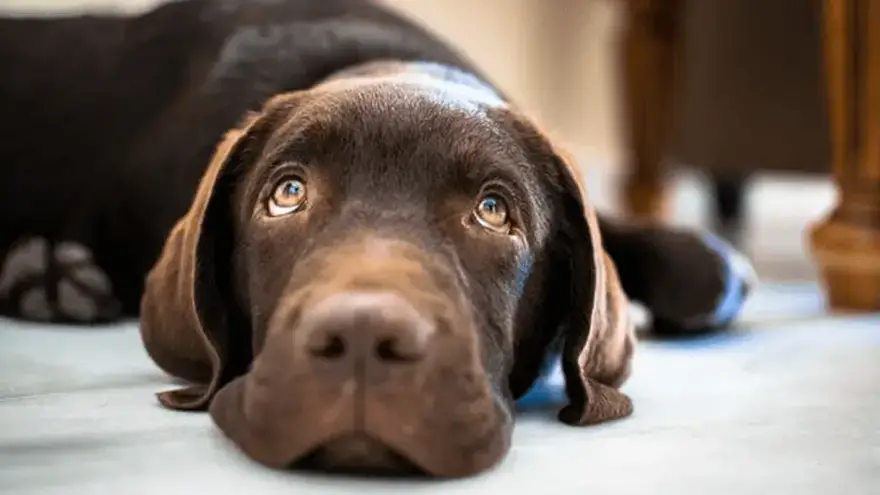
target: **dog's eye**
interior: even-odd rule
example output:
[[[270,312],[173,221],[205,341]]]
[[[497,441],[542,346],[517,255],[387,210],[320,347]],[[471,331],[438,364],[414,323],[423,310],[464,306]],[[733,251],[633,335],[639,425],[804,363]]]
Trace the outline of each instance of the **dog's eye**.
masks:
[[[302,208],[306,202],[307,194],[307,189],[305,183],[298,179],[285,179],[276,186],[269,201],[268,208],[270,216],[280,216],[294,212]]]
[[[510,229],[509,216],[509,212],[506,202],[499,196],[492,194],[487,194],[481,198],[474,210],[474,214],[476,221],[482,226],[497,233],[508,233]]]

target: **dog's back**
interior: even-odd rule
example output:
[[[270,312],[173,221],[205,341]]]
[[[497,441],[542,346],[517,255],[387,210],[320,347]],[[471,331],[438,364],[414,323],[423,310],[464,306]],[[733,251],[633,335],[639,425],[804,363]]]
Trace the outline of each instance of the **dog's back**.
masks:
[[[0,256],[18,243],[35,237],[46,240],[49,253],[59,241],[72,241],[92,252],[96,263],[106,272],[127,313],[136,312],[144,275],[155,260],[171,225],[185,212],[204,167],[223,132],[274,94],[311,86],[335,72],[365,62],[384,59],[433,61],[474,70],[465,59],[426,31],[385,8],[365,0],[190,0],[172,2],[135,17],[109,15],[44,19],[0,19],[0,107],[3,119],[0,123]],[[50,289],[47,298],[58,297]],[[65,272],[57,267],[47,272]]]

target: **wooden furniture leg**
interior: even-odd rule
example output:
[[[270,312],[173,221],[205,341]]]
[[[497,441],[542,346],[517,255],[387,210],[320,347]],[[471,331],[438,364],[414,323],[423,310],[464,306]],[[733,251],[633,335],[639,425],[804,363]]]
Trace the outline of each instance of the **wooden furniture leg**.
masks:
[[[661,219],[666,213],[667,200],[666,196],[664,158],[668,142],[669,132],[674,124],[672,116],[672,102],[677,64],[678,28],[680,7],[684,0],[626,0],[624,8],[626,17],[620,55],[624,93],[624,133],[628,156],[627,173],[622,190],[623,207],[633,216],[644,219]]]
[[[838,194],[837,203],[829,215],[811,229],[810,242],[814,259],[819,267],[828,303],[832,310],[880,310],[880,0],[823,0],[824,50],[827,79],[834,179]]]

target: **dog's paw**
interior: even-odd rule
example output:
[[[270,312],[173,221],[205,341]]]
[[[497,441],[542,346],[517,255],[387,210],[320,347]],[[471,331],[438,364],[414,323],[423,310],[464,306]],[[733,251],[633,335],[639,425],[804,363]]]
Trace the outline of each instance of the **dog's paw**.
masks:
[[[28,320],[85,323],[92,323],[112,320],[120,316],[121,304],[114,296],[110,279],[94,261],[91,251],[83,245],[72,241],[63,241],[52,243],[43,238],[35,237],[16,244],[8,252],[0,267],[0,304],[6,314]]]

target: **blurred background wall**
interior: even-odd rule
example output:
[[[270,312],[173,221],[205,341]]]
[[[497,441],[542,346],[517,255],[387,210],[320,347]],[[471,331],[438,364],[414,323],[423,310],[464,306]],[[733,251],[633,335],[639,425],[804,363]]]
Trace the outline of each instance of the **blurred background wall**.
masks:
[[[617,69],[615,63],[616,43],[622,14],[619,0],[383,0],[388,4],[421,22],[467,54],[501,87],[558,139],[563,140],[590,175],[587,181],[592,203],[608,212],[617,208],[617,181],[623,169],[619,166],[622,155]],[[803,228],[828,211],[833,201],[834,190],[826,178],[796,175],[776,176],[759,173],[749,188],[746,214],[748,225],[743,246],[752,257],[762,276],[782,280],[813,280],[814,274],[807,252]],[[0,0],[0,15],[61,15],[105,11],[134,13],[168,0]],[[671,187],[671,220],[680,224],[706,225],[708,208],[707,183],[697,170],[677,175]]]
[[[459,48],[481,66],[497,84],[558,137],[568,142],[589,165],[604,166],[617,162],[620,147],[615,88],[614,45],[619,14],[616,0],[384,0],[389,4],[421,22]],[[168,0],[0,0],[0,14],[53,15],[100,11],[137,12]]]

